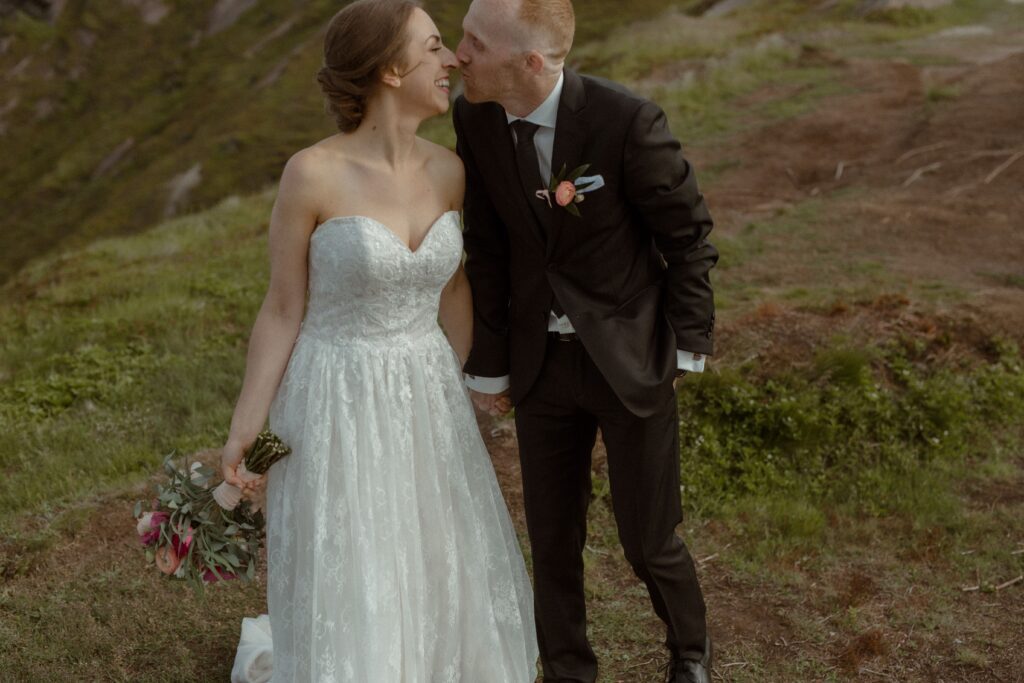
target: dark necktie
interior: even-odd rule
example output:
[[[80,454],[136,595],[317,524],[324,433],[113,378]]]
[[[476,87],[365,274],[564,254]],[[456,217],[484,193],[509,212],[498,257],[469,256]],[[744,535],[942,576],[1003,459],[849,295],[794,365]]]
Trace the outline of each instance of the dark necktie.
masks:
[[[550,207],[541,199],[536,198],[536,192],[548,188],[541,177],[538,156],[534,142],[534,138],[539,126],[523,119],[518,119],[510,124],[515,133],[516,141],[516,159],[520,177],[527,200],[538,217],[542,225],[547,228],[547,222],[553,218]],[[560,317],[565,314],[557,299],[553,297],[551,307],[556,316]]]
[[[539,125],[520,119],[510,123],[516,135],[516,159],[521,181],[528,200],[532,204],[536,199],[536,192],[547,188],[543,181],[540,174],[538,157],[534,141],[534,137],[539,127]]]

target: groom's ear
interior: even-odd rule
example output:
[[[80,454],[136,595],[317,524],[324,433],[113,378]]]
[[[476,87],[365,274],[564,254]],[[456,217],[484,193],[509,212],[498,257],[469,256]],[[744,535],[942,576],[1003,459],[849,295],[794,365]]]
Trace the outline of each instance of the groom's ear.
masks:
[[[526,56],[526,66],[528,71],[532,74],[536,75],[541,73],[544,69],[546,60],[542,54],[536,51],[529,51]]]

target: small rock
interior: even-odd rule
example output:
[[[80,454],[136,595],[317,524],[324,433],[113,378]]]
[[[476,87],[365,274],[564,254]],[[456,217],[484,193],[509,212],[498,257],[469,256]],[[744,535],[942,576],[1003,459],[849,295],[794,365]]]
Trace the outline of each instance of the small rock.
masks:
[[[0,116],[6,115],[8,113],[14,110],[20,103],[20,98],[16,95],[8,100],[3,106],[0,106]]]
[[[106,156],[95,169],[92,175],[93,180],[97,179],[105,175],[119,163],[134,146],[134,138],[130,137],[125,140]]]
[[[259,51],[269,43],[284,35],[295,25],[297,17],[291,17],[279,25],[267,35],[263,37],[245,51],[244,55],[246,59],[250,59],[256,55]]]
[[[967,26],[960,26],[947,29],[937,33],[932,37],[939,38],[952,38],[969,37],[990,35],[994,33],[993,29],[987,26],[979,25],[969,25]]]
[[[51,0],[49,10],[49,22],[54,25],[59,18],[66,4],[66,0]]]
[[[55,109],[55,104],[50,98],[44,98],[36,102],[35,107],[35,117],[38,122],[46,119],[52,114]]]
[[[160,0],[122,0],[124,3],[137,9],[143,22],[151,26],[159,24],[170,12],[170,8]]]
[[[276,82],[284,72],[290,60],[290,55],[278,61],[257,84],[255,89],[261,90],[270,86]]]
[[[85,48],[91,48],[95,43],[97,39],[97,36],[95,32],[85,29],[78,29],[75,33],[75,37],[79,45]]]
[[[20,78],[28,69],[32,62],[32,56],[28,55],[21,60],[13,67],[8,72],[8,78]]]
[[[934,9],[952,4],[953,0],[864,0],[857,8],[860,14],[867,14],[872,12],[903,8]]]
[[[723,0],[715,4],[702,14],[702,16],[711,18],[724,16],[747,5],[751,4],[752,0]]]
[[[244,13],[256,5],[257,0],[219,0],[210,12],[206,34],[211,36],[233,26]]]
[[[170,194],[164,211],[164,217],[169,218],[175,215],[181,206],[187,199],[189,194],[201,181],[202,177],[201,173],[202,163],[196,163],[188,170],[176,176],[167,185]]]

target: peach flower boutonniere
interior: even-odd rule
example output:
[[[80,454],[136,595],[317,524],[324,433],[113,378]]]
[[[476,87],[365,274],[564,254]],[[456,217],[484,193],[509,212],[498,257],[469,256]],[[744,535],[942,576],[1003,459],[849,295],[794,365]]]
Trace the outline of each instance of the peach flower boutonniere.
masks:
[[[584,194],[599,189],[604,186],[604,180],[601,175],[591,176],[583,176],[591,164],[585,164],[567,173],[567,166],[563,164],[562,168],[558,174],[553,175],[548,188],[536,191],[537,198],[545,200],[552,209],[555,203],[577,217],[581,217],[581,213],[577,205],[584,201]]]

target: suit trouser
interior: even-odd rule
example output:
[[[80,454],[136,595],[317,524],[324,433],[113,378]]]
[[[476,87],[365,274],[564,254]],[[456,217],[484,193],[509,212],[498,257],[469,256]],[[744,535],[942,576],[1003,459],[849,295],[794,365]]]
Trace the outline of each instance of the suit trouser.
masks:
[[[674,529],[682,519],[678,452],[678,407],[673,394],[659,413],[649,418],[638,418],[621,403],[579,341],[549,340],[542,370],[533,388],[516,406],[515,417],[519,443],[527,524],[533,562],[536,624],[545,681],[594,682],[597,675],[597,661],[586,635],[583,551],[586,540],[586,517],[591,491],[591,454],[599,427],[606,446],[613,509],[623,553],[637,575],[646,585],[655,611],[667,627],[666,645],[680,656],[699,660],[704,654],[706,632],[705,605],[690,553]]]

